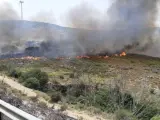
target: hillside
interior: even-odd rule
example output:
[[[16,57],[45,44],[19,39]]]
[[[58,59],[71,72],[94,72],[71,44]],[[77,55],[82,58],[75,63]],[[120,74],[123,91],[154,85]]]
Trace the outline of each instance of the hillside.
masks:
[[[160,90],[160,59],[151,57],[133,54],[125,56],[121,57],[112,56],[114,57],[104,58],[106,59],[95,57],[90,58],[62,59],[32,58],[34,57],[29,58],[5,59],[0,61],[1,67],[2,68],[1,73],[8,74],[18,82],[23,85],[27,85],[25,76],[34,76],[33,72],[37,72],[40,70],[47,73],[49,80],[47,85],[43,89],[39,88],[38,90],[42,91],[46,94],[49,95],[52,102],[67,106],[65,109],[74,109],[82,111],[86,111],[85,113],[91,114],[91,116],[97,116],[96,120],[102,116],[105,119],[112,120],[116,113],[118,109],[124,109],[128,111],[128,112],[132,111],[137,119],[148,120],[154,116],[159,114],[160,98],[159,100]],[[145,106],[140,112],[139,109],[143,106]],[[36,87],[29,86],[34,89],[36,89]],[[120,100],[117,104],[116,99]],[[125,103],[121,104],[122,100]],[[129,109],[127,106],[130,105]],[[9,71],[7,70],[9,66]],[[10,71],[14,70],[14,72]],[[123,95],[129,96],[127,97]],[[29,72],[32,71],[32,73]],[[134,104],[131,103],[134,102]]]
[[[46,113],[41,118],[45,120],[49,119],[54,120],[57,118],[47,118],[48,114],[54,113],[53,116],[59,117],[65,120],[70,117],[76,119],[97,120],[101,119],[114,120],[124,120],[124,118],[128,120],[151,120],[151,118],[160,114],[160,58],[158,58],[142,55],[125,53],[123,49],[112,48],[114,52],[109,51],[104,43],[106,36],[113,37],[112,30],[107,32],[103,31],[82,30],[78,29],[62,27],[57,25],[45,23],[26,21],[0,21],[0,26],[4,30],[0,32],[1,38],[1,42],[0,69],[2,86],[0,86],[0,90],[3,89],[8,88],[7,93],[2,92],[1,98],[10,98],[8,99],[2,99],[7,102],[11,100],[21,101],[20,108],[30,113],[29,110],[37,111],[39,112],[32,115],[34,115]],[[118,35],[127,30],[120,30],[116,29],[116,34]],[[99,36],[105,37],[100,40]],[[13,95],[17,98],[12,98]]]

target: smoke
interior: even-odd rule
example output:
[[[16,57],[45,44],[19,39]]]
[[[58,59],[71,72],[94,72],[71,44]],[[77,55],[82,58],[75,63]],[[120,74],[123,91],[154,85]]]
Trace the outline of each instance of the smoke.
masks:
[[[6,2],[2,2],[4,3],[0,4],[0,40],[1,44],[0,45],[0,53],[2,54],[15,53],[24,51],[26,45],[25,45],[27,41],[40,41],[38,42],[50,40],[55,40],[55,36],[56,32],[50,27],[50,24],[41,23],[41,25],[36,24],[36,22],[32,24],[29,25],[26,21],[20,21],[20,18],[17,12],[18,11],[15,11],[11,4],[10,4]],[[55,22],[55,20],[52,12],[40,12],[31,18],[33,21],[46,22],[50,22],[48,23]]]
[[[0,46],[1,52],[8,53],[8,52],[12,52],[17,50],[16,47],[17,49],[16,43],[18,43],[19,37],[15,32],[17,27],[16,25],[11,22],[7,24],[6,23],[5,25],[6,21],[14,20],[18,20],[19,18],[18,14],[17,13],[9,3],[5,2],[5,3],[0,4],[0,42],[1,42]]]
[[[128,45],[132,46],[132,49],[135,49],[141,51],[151,48],[149,47],[154,43],[155,37],[154,37],[156,29],[156,25],[155,25],[157,18],[158,8],[157,10],[159,0],[117,0],[111,7],[108,11],[109,20],[108,21],[110,25],[109,24],[109,29],[115,29],[115,33],[113,30],[113,33],[120,39],[116,40],[115,41],[115,46],[118,47],[120,43],[121,48],[122,47]],[[118,34],[119,32],[120,34],[120,35]]]
[[[70,26],[78,28],[87,29],[98,29],[100,25],[101,21],[101,14],[95,7],[90,5],[87,3],[81,3],[80,5],[76,6],[70,10],[69,10],[67,18],[68,18],[67,21],[69,25]]]
[[[158,10],[157,8],[158,6],[159,0],[116,0],[107,11],[105,15],[100,13],[98,10],[88,4],[84,4],[84,3],[71,9],[68,14],[68,20],[70,25],[75,28],[82,28],[87,30],[82,30],[78,32],[77,37],[77,41],[76,48],[81,50],[80,51],[84,54],[91,53],[93,54],[97,54],[103,52],[109,52],[113,53],[119,51],[124,50],[128,52],[142,53],[145,54],[150,49],[154,48],[155,43],[157,43],[157,38],[159,38],[159,34],[154,34],[157,30],[155,23],[156,23]]]
[[[42,43],[39,45],[41,53],[44,56],[50,57],[67,56],[72,56],[90,54],[113,53],[124,51],[132,53],[140,53],[155,56],[154,51],[160,51],[158,45],[160,45],[159,38],[160,33],[156,26],[157,17],[159,0],[116,0],[105,13],[102,13],[97,9],[93,6],[87,3],[83,3],[79,5],[74,7],[67,12],[66,19],[68,26],[74,27],[73,29],[56,26],[46,23],[38,23],[34,22],[27,30],[25,21],[21,21],[23,24],[19,26],[16,22],[8,22],[5,20],[15,20],[19,19],[19,17],[15,10],[8,3],[4,3],[0,8],[0,29],[1,43],[0,48],[2,53],[11,53],[19,51],[19,49],[25,49],[24,45],[26,41],[38,41]],[[52,12],[40,12],[30,19],[34,21],[47,22],[51,23],[55,22],[54,16]],[[27,27],[29,26],[27,23]]]
[[[9,3],[5,2],[1,4],[0,5],[0,20],[18,20],[19,18],[18,14],[17,13]]]
[[[49,23],[54,23],[55,25],[56,21],[56,20],[52,11],[42,11],[33,16],[31,18],[32,21],[42,22]]]

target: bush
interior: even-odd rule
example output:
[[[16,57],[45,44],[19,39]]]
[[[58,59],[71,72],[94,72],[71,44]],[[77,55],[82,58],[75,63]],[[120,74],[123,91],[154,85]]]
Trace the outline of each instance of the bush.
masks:
[[[8,71],[8,75],[11,77],[17,78],[21,78],[20,77],[22,73],[19,71],[15,69],[11,69]]]
[[[151,120],[160,120],[160,115],[156,115],[158,116],[154,116]]]
[[[120,110],[119,110],[115,112],[115,119],[118,120],[138,120],[132,113],[126,110],[122,110],[124,109]]]
[[[48,108],[47,104],[44,102],[39,102],[38,105],[40,108]]]
[[[60,77],[59,75],[60,79],[64,79],[64,76],[60,75]]]
[[[31,96],[30,99],[31,101],[36,102],[38,101],[38,96]]]
[[[74,78],[75,77],[74,73],[71,73],[69,76],[70,78]]]
[[[49,79],[47,73],[45,72],[40,72],[38,78],[36,79],[39,79],[40,85],[41,86],[43,87],[44,86],[48,83]]]
[[[0,67],[0,71],[4,71],[8,69],[7,65],[1,64]]]
[[[106,89],[102,89],[97,91],[90,97],[90,101],[92,101],[92,105],[98,108],[99,108],[104,111],[110,112],[114,112],[118,107],[117,100],[116,100],[118,96],[113,94],[107,90]]]
[[[47,73],[40,71],[42,70],[36,69],[32,69],[34,70],[31,70],[25,73],[21,76],[21,80],[22,78],[24,82],[25,81],[30,78],[36,78],[38,80],[40,89],[42,90],[48,82],[49,80]]]
[[[84,96],[87,91],[86,90],[87,87],[86,86],[84,83],[81,83],[77,85],[73,85],[67,88],[67,94],[71,96],[77,97]]]
[[[68,107],[67,104],[63,104],[60,108],[61,111],[66,111]]]
[[[35,78],[28,78],[24,83],[25,86],[29,88],[36,89],[37,89],[41,86],[40,85],[39,81]]]
[[[152,104],[148,104],[150,105],[146,104],[146,105],[142,105],[140,106],[141,108],[136,116],[140,119],[143,120],[149,120],[156,115],[157,115],[160,110],[160,109],[156,108],[158,107]],[[141,107],[142,106],[144,107]]]
[[[57,92],[53,92],[51,95],[51,102],[57,103],[57,102],[61,101],[61,93]]]
[[[110,89],[100,89],[90,92],[85,88],[89,88],[84,85],[85,84],[81,84],[79,85],[70,87],[67,91],[67,99],[68,103],[71,103],[76,104],[77,102],[81,104],[83,104],[87,106],[93,106],[103,111],[114,113],[118,108],[126,109],[130,109],[134,107],[134,101],[133,97],[129,94],[128,93],[122,94],[119,90],[118,88]]]

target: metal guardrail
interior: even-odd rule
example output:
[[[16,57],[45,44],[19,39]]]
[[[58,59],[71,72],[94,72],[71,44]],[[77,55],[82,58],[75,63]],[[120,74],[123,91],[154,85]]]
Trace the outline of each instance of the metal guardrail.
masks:
[[[41,120],[37,118],[19,109],[1,100],[0,99],[0,120],[4,120],[2,118],[1,119],[2,115],[4,115],[11,119],[12,120]]]

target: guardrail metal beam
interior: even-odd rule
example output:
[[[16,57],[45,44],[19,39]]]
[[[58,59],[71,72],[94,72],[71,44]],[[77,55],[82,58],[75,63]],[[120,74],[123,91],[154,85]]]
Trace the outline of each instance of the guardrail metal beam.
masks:
[[[0,118],[2,118],[2,114],[3,114],[9,118],[13,120],[41,120],[37,118],[19,109],[1,100],[0,101]]]

